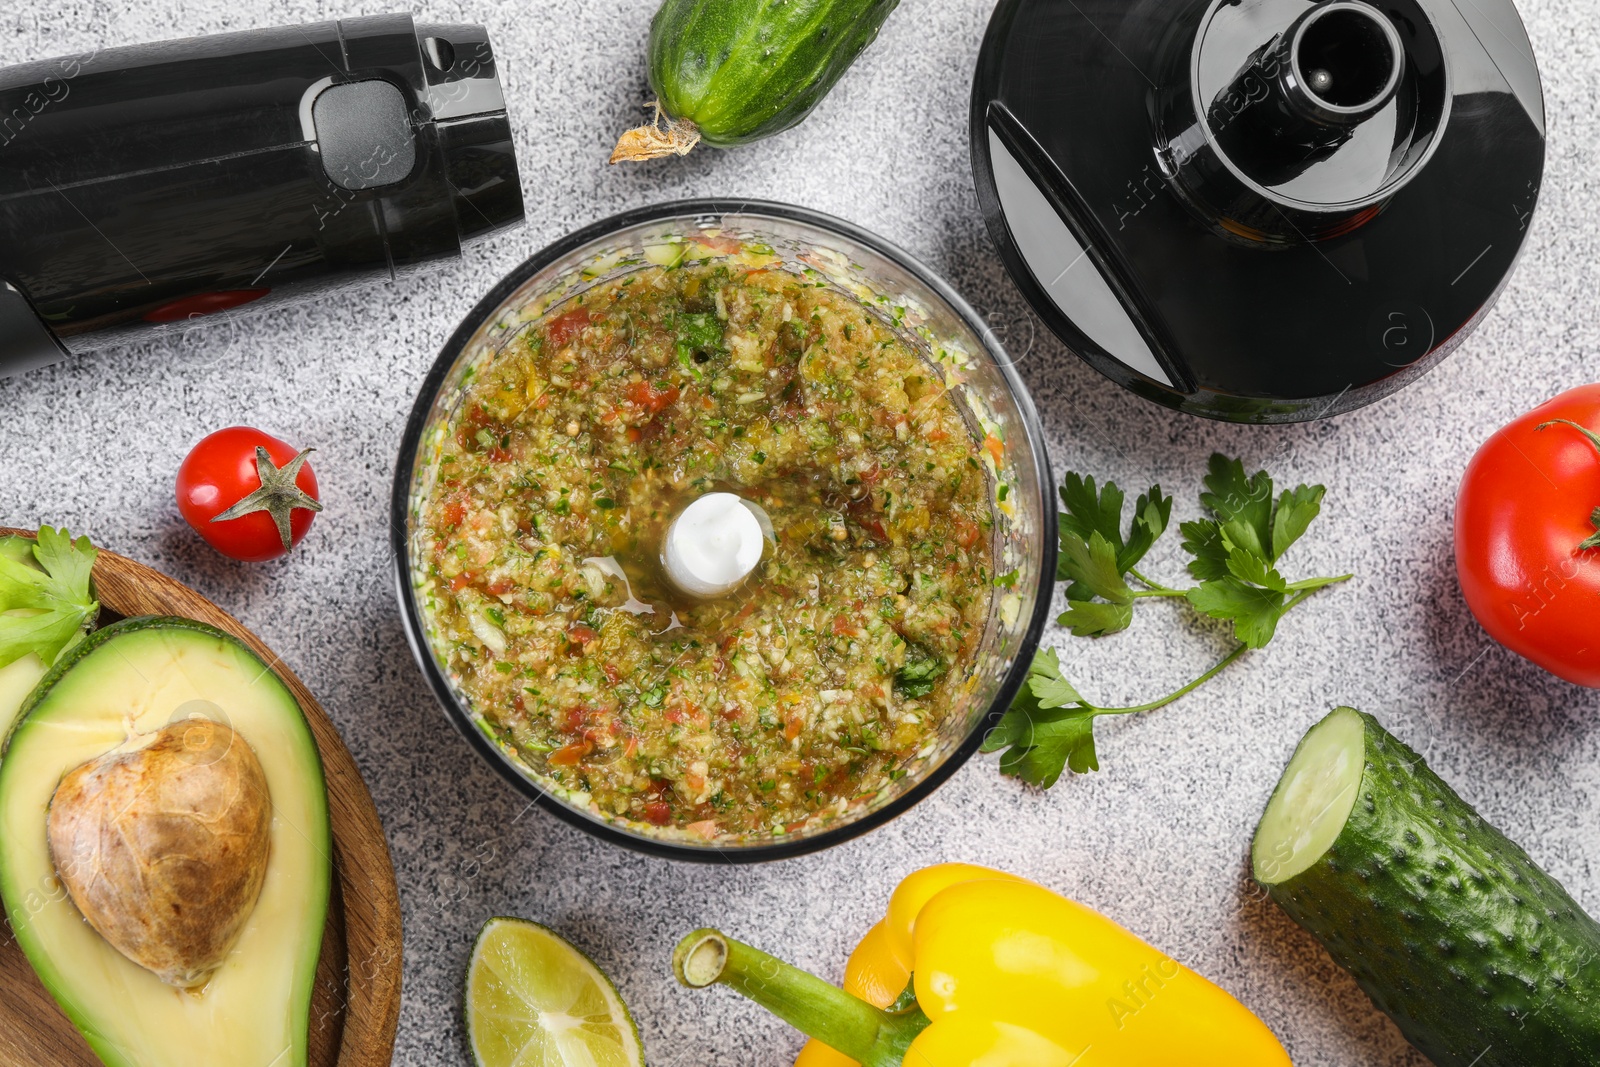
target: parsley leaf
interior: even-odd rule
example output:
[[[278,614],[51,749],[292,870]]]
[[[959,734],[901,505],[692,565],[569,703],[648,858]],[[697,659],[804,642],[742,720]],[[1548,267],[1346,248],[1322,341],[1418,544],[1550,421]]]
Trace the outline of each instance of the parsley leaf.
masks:
[[[1099,532],[1092,532],[1087,541],[1075,534],[1063,533],[1061,540],[1061,553],[1058,563],[1058,573],[1091,596],[1098,596],[1114,603],[1129,603],[1132,598],[1132,591],[1123,579],[1123,569],[1119,567],[1116,547]]]
[[[1058,655],[1054,649],[1047,649],[1042,657],[1043,662],[1036,661],[1030,668],[1028,689],[1043,708],[1054,708],[1076,703],[1084,703],[1079,693],[1061,673]]]
[[[1060,516],[1060,554],[1058,562],[1058,579],[1069,582],[1066,593],[1070,609],[1057,620],[1079,636],[1101,636],[1122,631],[1131,624],[1134,594],[1123,577],[1141,561],[1170,523],[1172,501],[1157,485],[1137,499],[1126,537],[1122,529],[1125,493],[1113,482],[1097,487],[1094,479],[1069,471],[1060,490],[1065,510]]]
[[[1227,567],[1231,576],[1243,582],[1255,585],[1282,593],[1287,587],[1286,581],[1275,567],[1260,557],[1247,552],[1234,545],[1228,552]],[[1226,528],[1223,535],[1228,541]]]
[[[1201,494],[1202,504],[1213,513],[1221,524],[1233,527],[1234,542],[1257,555],[1266,555],[1271,543],[1273,501],[1271,480],[1263,470],[1246,479],[1241,461],[1215,453],[1210,457],[1210,470],[1204,481],[1208,491]]]
[[[993,752],[1006,749],[1000,760],[1002,773],[1017,777],[1039,788],[1050,788],[1067,768],[1078,774],[1099,770],[1092,726],[1098,710],[1087,704],[1061,672],[1056,650],[1047,648],[1037,652],[1023,686],[997,726],[986,737],[982,751]]]
[[[1091,532],[1087,542],[1077,534],[1062,531],[1058,573],[1073,583],[1068,587],[1069,609],[1057,619],[1060,624],[1070,626],[1076,636],[1102,636],[1125,630],[1132,622],[1133,593],[1123,578],[1113,545],[1098,531]],[[1101,597],[1105,602],[1093,601],[1091,597]]]
[[[1241,462],[1215,453],[1200,501],[1213,514],[1211,519],[1182,523],[1183,546],[1193,557],[1187,569],[1201,584],[1187,593],[1188,602],[1210,617],[1233,622],[1234,636],[1248,648],[1261,648],[1272,640],[1279,619],[1306,594],[1344,578],[1317,578],[1290,584],[1275,566],[1290,546],[1301,538],[1320,513],[1325,487],[1300,485],[1275,498],[1272,478],[1263,470],[1247,477]]]
[[[0,667],[35,652],[47,665],[52,665],[64,650],[77,642],[96,618],[99,607],[91,589],[91,573],[97,551],[85,536],[74,541],[66,531],[43,526],[32,544],[20,537],[0,551]]]
[[[1274,637],[1277,623],[1284,613],[1285,592],[1252,586],[1233,578],[1222,578],[1202,585],[1189,591],[1186,598],[1194,607],[1210,617],[1232,621],[1236,639],[1249,648],[1262,648]]]
[[[1064,478],[1060,493],[1066,511],[1060,515],[1060,530],[1088,543],[1097,532],[1113,548],[1120,574],[1136,567],[1168,526],[1173,502],[1157,485],[1136,499],[1129,533],[1125,539],[1122,532],[1122,516],[1125,494],[1114,482],[1107,482],[1102,489],[1097,489],[1095,479],[1070,472]]]
[[[1202,582],[1226,578],[1230,573],[1227,566],[1228,550],[1223,541],[1221,525],[1214,521],[1189,521],[1180,524],[1180,530],[1183,537],[1182,548],[1195,557],[1187,566],[1191,576]]]
[[[908,645],[904,664],[897,673],[894,680],[894,689],[901,697],[913,699],[924,697],[932,693],[938,678],[945,672],[945,665],[939,657],[919,644],[912,643]]]
[[[1302,536],[1321,511],[1321,504],[1326,491],[1324,487],[1301,485],[1292,490],[1285,492],[1279,501],[1273,518],[1272,547],[1274,561],[1281,558],[1289,547]]]
[[[1118,555],[1119,565],[1125,573],[1137,566],[1157,540],[1163,535],[1169,525],[1173,502],[1171,497],[1165,496],[1158,484],[1138,498],[1135,504],[1130,534]]]
[[[1058,617],[1058,623],[1070,628],[1074,636],[1103,636],[1123,631],[1131,625],[1133,614],[1132,602],[1121,604],[1074,600],[1068,602],[1068,610]]]
[[[721,353],[724,340],[724,327],[714,314],[706,313],[690,314],[680,313],[674,317],[675,334],[675,354],[683,370],[697,379],[703,378],[703,374],[698,365]]]
[[[1000,764],[1002,773],[1019,778],[1041,789],[1051,788],[1067,768],[1078,774],[1099,770],[1093,731],[1093,712],[1068,710],[1041,714],[1029,720],[1026,744],[1019,741],[1002,754]]]
[[[1121,518],[1125,495],[1114,483],[1107,483],[1103,490],[1097,490],[1094,477],[1084,477],[1074,472],[1067,472],[1060,490],[1060,496],[1066,509],[1060,516],[1061,528],[1086,541],[1096,531],[1108,541],[1121,546]]]

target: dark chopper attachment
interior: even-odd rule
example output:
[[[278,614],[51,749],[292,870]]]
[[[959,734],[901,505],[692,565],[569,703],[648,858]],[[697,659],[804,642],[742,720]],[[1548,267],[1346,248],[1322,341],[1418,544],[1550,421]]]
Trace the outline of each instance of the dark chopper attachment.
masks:
[[[134,339],[236,308],[268,306],[361,281],[386,279],[459,256],[463,245],[523,221],[523,204],[509,123],[487,32],[472,25],[414,25],[409,15],[383,15],[126,47],[0,69],[0,376],[16,374],[72,354]]]
[[[972,147],[976,182],[986,221],[1007,268],[1041,316],[1075,353],[1126,388],[1179,410],[1239,422],[1293,422],[1325,417],[1371,403],[1413,381],[1457,346],[1495,302],[1519,256],[1542,181],[1546,142],[1542,92],[1531,45],[1509,0],[1079,0],[1000,0],[981,49],[973,98]]]

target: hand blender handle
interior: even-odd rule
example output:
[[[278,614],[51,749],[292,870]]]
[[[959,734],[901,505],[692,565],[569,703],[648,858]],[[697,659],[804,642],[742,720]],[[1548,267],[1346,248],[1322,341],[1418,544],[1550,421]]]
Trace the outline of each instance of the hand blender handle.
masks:
[[[0,70],[0,281],[0,375],[16,373],[60,355],[133,340],[238,307],[262,307],[363,280],[379,280],[459,255],[462,244],[521,221],[523,208],[509,126],[487,35],[479,26],[415,26],[408,15],[387,15],[118,48]],[[23,301],[36,313],[32,330],[23,327]]]

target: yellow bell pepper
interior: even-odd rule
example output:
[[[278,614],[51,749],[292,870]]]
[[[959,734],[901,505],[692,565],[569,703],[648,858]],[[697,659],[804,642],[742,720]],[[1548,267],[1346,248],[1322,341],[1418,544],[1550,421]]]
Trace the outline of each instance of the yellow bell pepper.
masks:
[[[723,983],[764,1006],[812,1037],[795,1067],[1169,1067],[1292,1067],[1288,1055],[1266,1026],[1231,996],[1098,913],[1026,880],[978,866],[951,863],[914,872],[895,890],[884,919],[872,928],[849,959],[843,991],[714,930],[698,930],[681,941],[673,958],[678,979],[691,988]]]

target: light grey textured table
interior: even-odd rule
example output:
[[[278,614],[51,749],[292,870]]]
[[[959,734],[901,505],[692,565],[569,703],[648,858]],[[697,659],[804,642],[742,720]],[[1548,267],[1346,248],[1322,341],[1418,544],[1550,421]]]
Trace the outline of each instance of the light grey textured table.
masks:
[[[1277,429],[1225,427],[1170,413],[1120,391],[1066,353],[1029,312],[1002,271],[978,216],[966,154],[967,91],[991,0],[906,0],[870,53],[801,129],[764,144],[627,169],[607,169],[607,149],[647,96],[641,53],[653,2],[462,1],[416,12],[435,21],[483,21],[495,36],[517,135],[530,222],[427,278],[82,359],[0,384],[0,520],[10,525],[62,523],[197,587],[258,631],[322,697],[370,784],[389,835],[406,914],[405,993],[396,1062],[413,1066],[463,1062],[459,986],[473,931],[491,914],[525,915],[563,930],[616,978],[658,1067],[788,1063],[799,1038],[730,994],[680,991],[669,976],[669,947],[686,930],[712,922],[832,978],[904,873],[935,860],[966,860],[1010,868],[1101,909],[1228,989],[1267,1020],[1302,1067],[1410,1067],[1422,1062],[1311,940],[1248,890],[1244,855],[1255,820],[1297,737],[1330,706],[1348,702],[1379,714],[1592,910],[1600,910],[1600,696],[1557,681],[1492,644],[1464,608],[1450,556],[1456,482],[1474,447],[1501,423],[1566,387],[1600,378],[1600,185],[1600,17],[1591,0],[1527,0],[1524,10],[1546,80],[1551,142],[1544,197],[1520,271],[1491,319],[1451,360],[1397,398],[1323,424]],[[835,213],[887,236],[937,268],[1005,333],[1042,411],[1058,472],[1070,466],[1140,488],[1159,479],[1189,515],[1207,453],[1223,448],[1288,480],[1327,483],[1326,518],[1290,562],[1305,573],[1357,572],[1358,581],[1321,595],[1291,616],[1276,642],[1177,707],[1102,727],[1102,773],[1032,793],[976,758],[926,804],[876,833],[818,856],[750,869],[677,865],[607,847],[526,804],[471,752],[430,697],[405,645],[392,595],[385,534],[392,461],[415,388],[448,334],[494,280],[531,252],[579,225],[629,207],[691,195],[770,197]],[[215,555],[183,525],[172,498],[172,475],[189,446],[207,431],[241,422],[311,446],[328,508],[293,559],[264,566],[235,565]],[[385,3],[2,1],[4,62],[103,46],[381,11]],[[1131,632],[1095,645],[1050,632],[1075,680],[1101,702],[1145,700],[1198,673],[1223,647],[1218,633],[1153,604]],[[1175,536],[1149,569],[1178,577]]]

